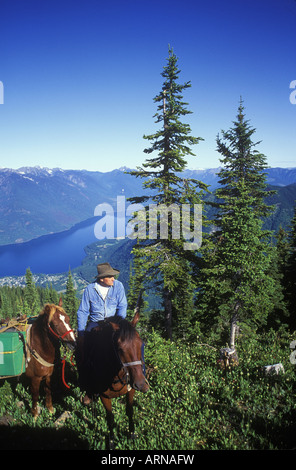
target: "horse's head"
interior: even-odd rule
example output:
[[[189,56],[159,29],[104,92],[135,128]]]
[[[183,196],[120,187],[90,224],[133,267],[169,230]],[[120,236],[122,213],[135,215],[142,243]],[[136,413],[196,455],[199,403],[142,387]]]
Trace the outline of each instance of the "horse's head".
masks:
[[[59,306],[52,304],[46,304],[43,310],[42,314],[47,318],[47,322],[50,333],[56,338],[60,340],[64,343],[71,349],[75,349],[76,345],[76,339],[73,331],[70,325],[70,319],[63,308],[60,300]]]
[[[143,392],[148,392],[149,386],[145,379],[142,366],[142,355],[141,351],[143,343],[135,327],[139,319],[139,315],[137,312],[136,314],[131,322],[124,320],[120,321],[120,323],[110,322],[111,325],[116,334],[118,351],[120,360],[129,377],[128,381],[133,389]]]

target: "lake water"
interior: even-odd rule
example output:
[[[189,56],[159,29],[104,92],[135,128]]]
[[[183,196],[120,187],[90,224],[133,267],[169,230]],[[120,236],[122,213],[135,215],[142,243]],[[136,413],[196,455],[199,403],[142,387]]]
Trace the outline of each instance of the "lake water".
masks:
[[[67,271],[80,265],[85,256],[84,248],[97,240],[94,233],[95,224],[98,218],[92,218],[75,226],[69,230],[59,233],[43,236],[25,243],[0,246],[0,277],[11,276],[19,276],[24,275],[28,266],[33,273],[38,273],[55,274]]]

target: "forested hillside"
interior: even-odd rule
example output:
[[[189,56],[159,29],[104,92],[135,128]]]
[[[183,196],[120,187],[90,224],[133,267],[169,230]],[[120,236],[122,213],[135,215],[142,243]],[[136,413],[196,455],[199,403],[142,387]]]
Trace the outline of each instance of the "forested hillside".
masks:
[[[0,205],[1,209],[0,230],[0,245],[24,242],[40,236],[66,230],[80,222],[93,217],[95,208],[98,204],[109,203],[116,209],[116,197],[122,195],[128,198],[141,193],[149,194],[148,189],[142,189],[141,181],[127,173],[128,169],[124,168],[105,173],[82,170],[69,170],[27,167],[16,170],[0,168]],[[273,217],[273,227],[278,227],[280,223],[285,227],[292,213],[293,202],[296,198],[296,169],[266,168],[267,184],[276,187],[278,194],[276,202],[278,210]],[[200,180],[209,185],[209,189],[214,195],[218,185],[218,178],[219,168],[206,170],[184,170],[180,176],[184,179],[192,178]]]

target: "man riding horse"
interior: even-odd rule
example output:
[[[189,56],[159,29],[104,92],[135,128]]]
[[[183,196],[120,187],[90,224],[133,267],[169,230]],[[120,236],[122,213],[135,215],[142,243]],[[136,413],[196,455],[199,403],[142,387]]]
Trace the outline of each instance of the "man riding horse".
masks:
[[[77,312],[78,334],[77,361],[78,368],[82,368],[85,331],[89,331],[98,325],[100,321],[104,320],[106,317],[110,317],[115,315],[124,318],[126,317],[127,303],[124,287],[122,283],[114,278],[121,272],[112,268],[109,263],[102,263],[97,265],[97,270],[98,274],[94,282],[88,285],[84,291],[80,305]],[[86,394],[82,401],[87,406],[91,401],[90,397]]]

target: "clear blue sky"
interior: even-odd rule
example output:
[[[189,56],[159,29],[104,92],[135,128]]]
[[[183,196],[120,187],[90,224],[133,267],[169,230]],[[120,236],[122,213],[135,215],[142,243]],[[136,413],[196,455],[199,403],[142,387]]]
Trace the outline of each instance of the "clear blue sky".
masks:
[[[4,86],[4,104],[0,104],[0,167],[39,166],[108,171],[121,166],[135,167],[147,159],[143,151],[149,144],[142,135],[153,133],[157,128],[153,118],[156,109],[153,99],[162,87],[161,72],[168,56],[168,43],[172,46],[179,60],[180,82],[191,81],[192,87],[184,92],[184,98],[193,114],[185,119],[191,126],[193,136],[205,138],[204,142],[193,148],[197,156],[188,158],[188,168],[214,168],[219,166],[219,155],[216,150],[216,136],[222,129],[227,130],[235,119],[240,97],[244,100],[247,118],[257,130],[254,139],[263,141],[257,149],[266,155],[269,166],[296,167],[295,137],[296,133],[296,106],[289,101],[291,80],[296,80],[296,0],[28,0],[0,0],[0,79]]]

